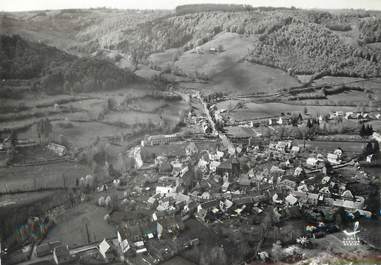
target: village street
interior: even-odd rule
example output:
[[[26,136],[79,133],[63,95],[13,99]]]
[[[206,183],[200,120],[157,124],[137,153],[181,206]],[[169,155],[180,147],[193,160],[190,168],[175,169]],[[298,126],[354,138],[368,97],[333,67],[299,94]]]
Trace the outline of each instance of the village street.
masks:
[[[211,116],[208,108],[206,103],[203,99],[200,94],[200,92],[197,93],[197,98],[199,99],[203,106],[204,113],[205,113],[210,124],[211,125],[213,134],[215,134],[217,133],[222,142],[222,143],[228,150],[229,154],[233,155],[234,153],[235,155],[235,149],[234,145],[225,134],[222,133],[217,131],[216,128],[215,124]]]

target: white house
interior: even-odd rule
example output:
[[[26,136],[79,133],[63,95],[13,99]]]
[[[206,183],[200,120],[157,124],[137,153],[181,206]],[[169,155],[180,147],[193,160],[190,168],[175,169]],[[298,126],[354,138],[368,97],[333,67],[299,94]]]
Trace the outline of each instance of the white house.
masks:
[[[285,199],[288,204],[293,205],[299,200],[291,194],[289,194]]]
[[[291,152],[295,154],[300,152],[300,147],[298,146],[292,146],[291,151]]]
[[[303,172],[303,168],[299,167],[297,167],[294,172],[294,176],[298,176]]]
[[[307,157],[306,164],[312,166],[316,166],[318,162],[318,159],[313,157],[309,157],[308,159]]]
[[[347,120],[351,118],[354,114],[354,112],[346,112],[345,115],[345,119],[347,119]]]
[[[340,160],[343,154],[343,151],[339,148],[335,150],[334,152],[335,156],[336,154]]]
[[[377,142],[381,144],[381,134],[380,134],[376,132],[375,131],[372,135],[372,139],[376,140]]]
[[[371,163],[375,161],[375,157],[374,154],[370,154],[372,155],[368,155],[366,158],[366,162]]]
[[[327,161],[328,159],[329,163],[334,164],[340,164],[341,162],[341,161],[338,155],[330,153],[327,154]]]
[[[283,120],[282,117],[280,117],[277,122],[277,124],[282,125],[283,124]]]
[[[156,189],[156,194],[163,194],[163,195],[175,192],[175,187],[167,186],[157,186]]]

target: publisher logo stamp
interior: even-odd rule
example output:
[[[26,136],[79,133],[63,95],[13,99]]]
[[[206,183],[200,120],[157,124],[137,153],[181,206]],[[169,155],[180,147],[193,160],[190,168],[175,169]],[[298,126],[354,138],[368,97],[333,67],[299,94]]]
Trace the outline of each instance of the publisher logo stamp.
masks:
[[[345,235],[345,236],[342,241],[344,246],[359,246],[360,244],[360,240],[357,234],[360,232],[359,227],[359,221],[355,222],[353,231],[349,231],[345,230],[343,231]]]

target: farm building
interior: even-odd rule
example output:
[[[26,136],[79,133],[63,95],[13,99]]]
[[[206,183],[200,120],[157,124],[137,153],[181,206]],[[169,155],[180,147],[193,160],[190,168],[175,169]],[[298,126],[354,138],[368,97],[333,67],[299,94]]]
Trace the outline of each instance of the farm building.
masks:
[[[66,147],[55,143],[51,143],[47,145],[47,148],[55,153],[60,156],[64,156],[66,153]]]

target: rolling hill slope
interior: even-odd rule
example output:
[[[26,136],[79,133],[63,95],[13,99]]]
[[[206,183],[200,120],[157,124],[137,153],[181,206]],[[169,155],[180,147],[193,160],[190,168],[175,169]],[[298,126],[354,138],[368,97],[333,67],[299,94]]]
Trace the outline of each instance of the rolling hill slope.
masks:
[[[381,54],[369,44],[379,42],[379,20],[381,16],[380,12],[357,10],[325,11],[313,10],[261,8],[242,10],[233,8],[232,11],[218,9],[200,13],[198,5],[196,10],[177,14],[166,11],[144,11],[99,9],[81,10],[67,10],[6,14],[2,16],[2,32],[14,33],[47,43],[70,52],[89,55],[101,49],[108,49],[118,52],[136,64],[143,61],[153,53],[161,52],[173,48],[183,48],[187,50],[200,46],[210,41],[220,32],[229,32],[252,37],[252,60],[298,73],[305,72],[310,73],[329,71],[336,75],[365,76],[380,76],[379,65]]]
[[[31,90],[38,91],[44,91],[48,93],[91,92],[90,91],[125,88],[132,84],[144,82],[134,74],[126,70],[121,69],[109,62],[92,58],[81,58],[68,54],[57,49],[46,45],[27,41],[16,35],[11,36],[5,35],[0,35],[0,77],[3,81],[2,89],[6,89],[10,79],[25,80],[31,80]]]

